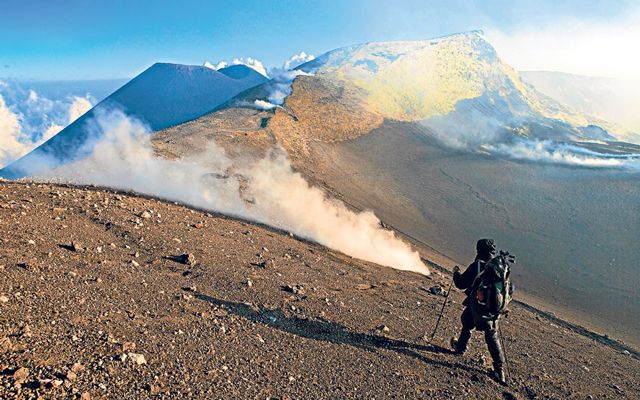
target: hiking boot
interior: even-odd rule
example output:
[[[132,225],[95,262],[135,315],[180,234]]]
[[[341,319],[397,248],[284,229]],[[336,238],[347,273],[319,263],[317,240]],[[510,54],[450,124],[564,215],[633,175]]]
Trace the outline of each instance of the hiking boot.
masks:
[[[505,386],[507,385],[505,372],[504,371],[502,368],[496,368],[494,371],[494,376],[497,382]]]
[[[455,336],[451,338],[450,343],[452,350],[453,348],[454,353],[458,355],[462,355],[463,353],[464,352],[460,350],[458,344],[458,340]]]

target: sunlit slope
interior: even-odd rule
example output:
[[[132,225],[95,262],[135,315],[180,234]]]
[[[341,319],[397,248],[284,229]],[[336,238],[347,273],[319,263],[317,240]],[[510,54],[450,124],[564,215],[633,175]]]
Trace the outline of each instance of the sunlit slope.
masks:
[[[303,70],[349,82],[363,90],[365,103],[369,110],[380,114],[386,118],[403,121],[420,121],[454,112],[461,101],[479,100],[485,108],[500,107],[500,111],[514,118],[547,118],[561,121],[576,126],[586,126],[592,124],[607,125],[602,121],[584,116],[539,93],[530,86],[522,82],[514,69],[500,60],[496,51],[479,30],[429,40],[415,41],[368,43],[333,50],[299,67]]]

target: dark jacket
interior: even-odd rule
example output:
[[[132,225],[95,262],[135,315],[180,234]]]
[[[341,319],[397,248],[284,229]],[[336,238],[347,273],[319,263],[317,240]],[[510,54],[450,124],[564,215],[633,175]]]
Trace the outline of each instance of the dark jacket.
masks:
[[[491,260],[491,255],[477,255],[475,260],[471,263],[463,273],[455,272],[453,278],[455,285],[458,289],[464,289],[467,297],[462,304],[466,306],[469,302],[468,296],[471,294],[471,286],[476,278],[479,272],[483,270],[485,265],[487,261]]]

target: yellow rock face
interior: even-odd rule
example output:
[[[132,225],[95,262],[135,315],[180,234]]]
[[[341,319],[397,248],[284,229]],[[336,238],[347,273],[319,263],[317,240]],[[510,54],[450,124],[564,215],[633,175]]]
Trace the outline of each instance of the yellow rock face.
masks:
[[[365,92],[365,104],[368,109],[387,118],[407,121],[420,120],[453,111],[458,101],[477,97],[483,94],[486,86],[482,76],[491,75],[493,66],[488,62],[473,48],[474,42],[464,38],[415,42],[401,42],[366,45],[354,53],[347,62],[341,65],[324,67],[321,72],[351,83]],[[398,58],[388,57],[387,46],[393,46],[394,53],[399,54]]]
[[[348,82],[363,92],[363,103],[367,110],[390,119],[405,121],[418,121],[452,112],[459,101],[477,98],[487,92],[496,92],[506,99],[516,99],[527,103],[530,112],[535,112],[545,117],[561,120],[576,126],[595,124],[609,128],[608,124],[598,119],[585,116],[541,94],[532,87],[522,82],[516,71],[500,60],[494,49],[479,31],[423,41],[370,43],[337,50],[329,54],[325,63],[318,68],[317,74]]]

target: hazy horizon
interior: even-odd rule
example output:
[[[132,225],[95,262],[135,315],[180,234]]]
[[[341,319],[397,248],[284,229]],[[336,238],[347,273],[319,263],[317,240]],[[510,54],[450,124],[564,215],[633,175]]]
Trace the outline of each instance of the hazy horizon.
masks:
[[[121,1],[89,5],[79,1],[70,1],[63,6],[50,2],[32,1],[4,5],[5,22],[0,28],[0,77],[28,80],[115,79],[134,76],[157,61],[201,65],[206,61],[214,63],[241,58],[258,60],[268,68],[279,67],[289,56],[303,52],[318,55],[336,48],[365,42],[426,39],[473,30],[483,30],[502,58],[518,70],[541,70],[630,79],[638,77],[640,59],[632,50],[640,37],[640,6],[632,1],[600,2],[537,2],[535,6],[523,1],[505,3],[497,1],[480,2],[461,0],[450,2],[403,0],[392,5],[379,1],[328,2],[307,4],[288,2],[274,4],[256,1],[230,6],[192,0],[179,5],[151,3],[144,1],[129,4]]]

